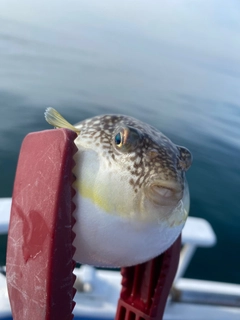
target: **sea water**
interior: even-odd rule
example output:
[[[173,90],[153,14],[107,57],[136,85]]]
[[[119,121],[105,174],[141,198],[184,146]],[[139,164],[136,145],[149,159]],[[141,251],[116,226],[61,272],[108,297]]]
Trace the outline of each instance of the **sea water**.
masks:
[[[221,9],[216,1],[191,2],[187,1],[122,1],[66,1],[46,0],[39,2],[24,0],[20,3],[16,0],[9,0],[0,2],[0,197],[11,197],[18,155],[22,139],[27,133],[50,128],[43,116],[45,108],[54,107],[72,123],[103,113],[121,113],[133,116],[151,124],[167,135],[176,143],[191,149],[194,160],[191,168],[187,174],[191,196],[190,215],[205,218],[211,223],[218,240],[216,247],[205,249],[198,249],[187,272],[188,277],[240,283],[240,129],[240,27],[239,4],[233,1],[222,1]],[[0,237],[0,263],[5,264],[6,237]]]

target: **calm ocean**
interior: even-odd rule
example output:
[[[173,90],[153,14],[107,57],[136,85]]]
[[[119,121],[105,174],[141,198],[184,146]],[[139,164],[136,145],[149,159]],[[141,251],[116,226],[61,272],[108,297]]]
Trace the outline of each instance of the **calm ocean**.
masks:
[[[188,277],[240,283],[240,54],[240,5],[235,1],[223,1],[220,7],[217,1],[125,1],[99,1],[95,0],[75,1],[44,0],[40,2],[27,0],[2,0],[0,4],[0,197],[11,197],[16,165],[21,141],[27,133],[50,128],[43,116],[46,107],[54,107],[73,123],[98,114],[109,113],[122,113],[136,117],[155,126],[178,144],[185,146],[193,153],[194,163],[187,174],[191,195],[191,206],[190,215],[205,218],[211,223],[218,239],[216,247],[198,250],[187,272]],[[5,264],[6,236],[0,238],[0,264]]]

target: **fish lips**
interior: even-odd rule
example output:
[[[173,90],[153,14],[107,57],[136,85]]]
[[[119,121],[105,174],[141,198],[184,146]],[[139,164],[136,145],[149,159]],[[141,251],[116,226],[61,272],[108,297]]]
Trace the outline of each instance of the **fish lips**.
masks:
[[[147,186],[146,191],[146,195],[151,202],[157,206],[161,206],[166,207],[173,208],[177,206],[179,202],[183,197],[183,189],[178,183],[174,182],[170,182],[154,181]]]

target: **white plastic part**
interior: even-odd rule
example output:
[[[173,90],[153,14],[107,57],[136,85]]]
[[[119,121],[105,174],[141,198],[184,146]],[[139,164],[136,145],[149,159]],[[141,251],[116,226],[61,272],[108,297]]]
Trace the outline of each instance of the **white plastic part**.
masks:
[[[12,199],[10,198],[0,198],[0,235],[3,234],[7,234],[8,230],[9,221],[10,219],[10,215]]]
[[[185,226],[182,232],[182,242],[184,245],[181,251],[178,269],[175,277],[174,284],[178,281],[177,280],[183,276],[194,254],[197,247],[210,247],[216,244],[216,236],[210,224],[206,220],[199,218],[189,217],[186,222]]]
[[[200,247],[210,247],[216,244],[216,236],[209,222],[201,218],[192,217],[188,217],[188,218],[182,232],[182,243],[184,244],[186,243]]]

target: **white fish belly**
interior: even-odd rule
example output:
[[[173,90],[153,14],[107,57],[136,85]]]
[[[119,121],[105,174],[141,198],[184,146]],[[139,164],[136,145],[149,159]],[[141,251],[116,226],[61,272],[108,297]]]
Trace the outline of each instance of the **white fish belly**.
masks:
[[[77,248],[73,259],[80,263],[106,267],[119,267],[135,265],[146,261],[164,252],[176,239],[182,230],[183,224],[174,227],[170,227],[165,222],[157,223],[149,223],[137,221],[136,218],[127,218],[107,213],[93,203],[90,199],[84,198],[79,193],[73,198],[77,208],[74,213],[76,219],[76,223],[73,228],[76,235],[73,245]]]

